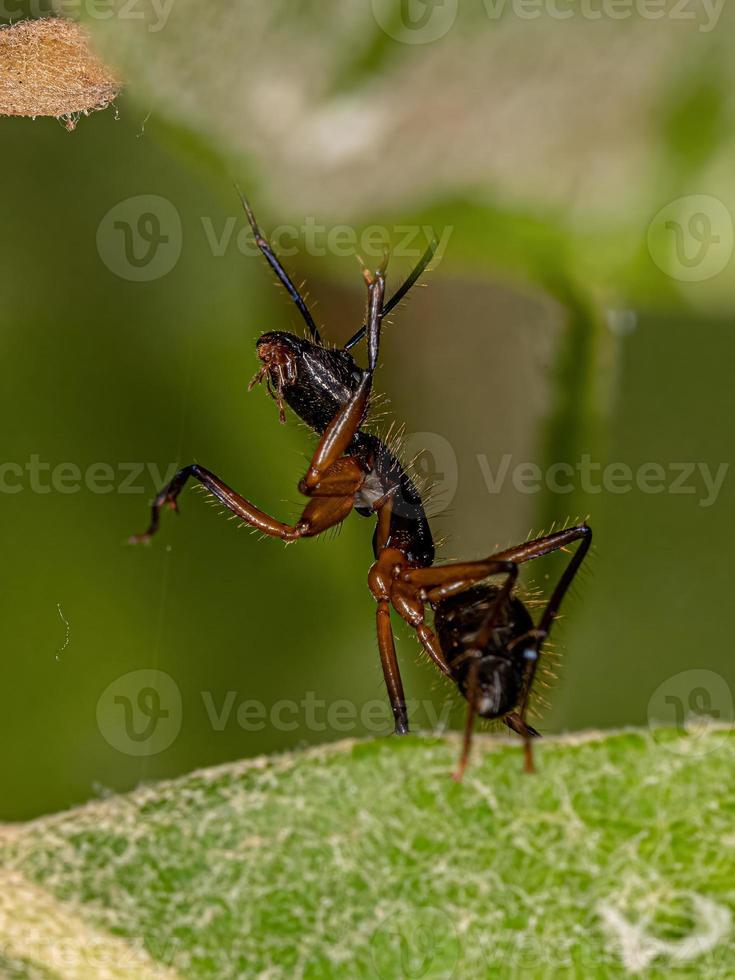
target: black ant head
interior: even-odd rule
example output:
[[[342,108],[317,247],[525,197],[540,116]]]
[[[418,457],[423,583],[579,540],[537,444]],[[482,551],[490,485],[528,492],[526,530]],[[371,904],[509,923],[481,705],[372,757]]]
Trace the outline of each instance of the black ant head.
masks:
[[[310,427],[321,433],[354,392],[365,374],[345,350],[329,348],[287,332],[267,332],[258,339],[256,347],[262,366],[251,382],[249,388],[265,380],[270,394],[277,401],[281,423],[285,421],[284,401]]]

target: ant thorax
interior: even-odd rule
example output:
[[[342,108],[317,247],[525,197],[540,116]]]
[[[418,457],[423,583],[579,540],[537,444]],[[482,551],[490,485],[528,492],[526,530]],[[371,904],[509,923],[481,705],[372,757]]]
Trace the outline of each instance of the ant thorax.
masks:
[[[390,535],[386,546],[398,549],[404,556],[408,565],[414,567],[427,567],[433,563],[435,554],[433,538],[420,493],[399,460],[386,444],[373,434],[359,431],[347,453],[359,461],[366,474],[364,481],[354,500],[354,507],[361,516],[369,517],[375,514],[375,505],[389,500],[390,510]],[[374,536],[374,552],[377,559],[376,540]]]

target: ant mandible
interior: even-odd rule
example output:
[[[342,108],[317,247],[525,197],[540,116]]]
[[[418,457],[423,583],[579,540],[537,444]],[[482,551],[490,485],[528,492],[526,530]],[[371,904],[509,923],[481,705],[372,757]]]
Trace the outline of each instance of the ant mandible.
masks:
[[[374,272],[363,270],[368,296],[366,322],[341,349],[325,347],[306,303],[262,233],[246,198],[240,196],[257,245],[307,323],[309,340],[286,332],[267,332],[258,339],[256,349],[262,365],[249,387],[264,381],[278,405],[280,421],[285,421],[284,402],[321,437],[298,489],[309,500],[296,524],[285,524],[255,506],[198,463],[183,467],[154,499],[149,530],[130,539],[134,542],[148,541],[157,530],[162,507],[178,510],[177,499],[188,479],[193,478],[246,524],[286,542],[316,536],[342,522],[354,508],[361,515],[378,517],[373,538],[374,563],[367,579],[377,605],[376,624],[381,663],[397,735],[408,734],[409,724],[391,624],[391,607],[414,629],[427,655],[469,701],[462,755],[454,778],[461,779],[468,761],[475,716],[501,720],[524,739],[525,771],[533,771],[531,740],[539,734],[525,722],[529,699],[542,647],[564,597],[589,548],[592,532],[584,523],[491,555],[484,560],[435,566],[434,542],[420,494],[394,453],[378,437],[364,430],[378,357],[383,317],[398,305],[429,265],[437,245],[433,241],[410,276],[386,303],[385,262]],[[522,601],[513,594],[520,564],[578,543],[577,548],[553,592],[536,627]],[[368,368],[360,369],[349,352],[366,335]],[[434,610],[434,630],[425,622],[426,605]],[[500,586],[485,581],[494,576],[505,576]]]

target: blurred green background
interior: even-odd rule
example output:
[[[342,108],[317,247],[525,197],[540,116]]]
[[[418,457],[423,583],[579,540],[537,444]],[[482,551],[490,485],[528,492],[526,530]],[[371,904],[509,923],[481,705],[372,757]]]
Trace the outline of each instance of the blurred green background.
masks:
[[[555,640],[564,657],[540,727],[545,731],[647,723],[672,695],[685,701],[705,685],[705,704],[723,716],[735,675],[725,617],[731,593],[730,548],[735,523],[732,475],[711,495],[695,470],[681,492],[671,492],[677,464],[730,467],[735,406],[731,190],[733,115],[725,23],[704,34],[691,25],[604,24],[588,57],[617,41],[611,77],[626,79],[634,65],[656,69],[661,90],[635,98],[623,91],[585,117],[585,72],[574,82],[573,53],[593,26],[582,24],[559,63],[532,64],[531,49],[563,51],[560,23],[483,22],[479,39],[461,16],[448,34],[422,46],[394,39],[376,17],[327,15],[315,4],[211,5],[195,25],[188,0],[178,0],[160,31],[144,21],[87,20],[130,84],[115,109],[84,119],[71,135],[53,120],[0,120],[4,184],[0,243],[1,463],[7,464],[0,501],[2,661],[2,820],[21,819],[219,761],[366,732],[363,724],[314,726],[298,710],[297,723],[247,731],[237,721],[237,705],[255,699],[270,713],[280,700],[367,703],[384,699],[367,584],[372,526],[352,515],[340,535],[287,547],[240,532],[190,492],[150,547],[129,547],[127,536],[144,528],[157,478],[145,467],[129,493],[121,485],[131,468],[202,462],[263,508],[288,517],[299,512],[296,486],[314,439],[292,420],[284,427],[264,390],[245,391],[257,367],[253,343],[264,329],[303,329],[259,258],[241,254],[234,238],[243,224],[232,180],[246,186],[263,225],[382,226],[399,242],[404,224],[449,231],[446,252],[385,333],[377,388],[388,396],[390,416],[405,424],[410,454],[429,449],[417,466],[440,481],[436,534],[446,537],[442,557],[476,558],[562,522],[588,515],[596,533],[594,550],[568,601]],[[141,668],[170,674],[181,697],[180,732],[156,754],[130,755],[110,733],[124,709],[106,690]],[[167,228],[181,254],[172,270],[150,281],[131,281],[111,259],[126,233],[103,222],[112,208],[144,194],[170,201],[181,225]],[[515,464],[595,463],[664,467],[666,489],[656,493],[610,485],[599,492],[522,492],[509,477],[495,493],[486,484],[506,453]],[[287,264],[307,285],[328,340],[343,343],[361,321],[364,298],[356,260],[343,254],[309,255],[301,242]],[[450,724],[461,724],[462,708],[399,624],[398,647],[409,697],[441,706],[454,699]],[[375,133],[369,154],[348,155],[344,128],[370,125],[369,100],[402,103],[415,129]],[[660,210],[692,194],[720,202],[672,212],[689,254],[712,264],[700,281],[683,282],[673,237],[649,228]],[[462,45],[481,44],[514,66],[503,90],[479,95],[461,60]],[[532,78],[560,83],[555,146],[519,97]],[[506,106],[497,125],[505,140],[484,145],[477,106]],[[111,492],[92,492],[83,479],[97,463],[112,467]],[[322,113],[303,140],[292,120],[305,118],[300,98]],[[559,565],[530,569],[533,586],[546,590]],[[229,220],[238,222],[223,255],[210,244]],[[411,269],[411,257],[397,255],[390,266],[394,283]],[[233,708],[224,725],[213,725],[206,704]],[[651,30],[667,40],[637,63]],[[431,114],[416,116],[414,73]],[[527,38],[527,63],[515,65],[510,53]],[[430,726],[425,704],[413,714],[418,728]],[[513,153],[530,165],[517,179]],[[256,58],[274,73],[264,80]]]

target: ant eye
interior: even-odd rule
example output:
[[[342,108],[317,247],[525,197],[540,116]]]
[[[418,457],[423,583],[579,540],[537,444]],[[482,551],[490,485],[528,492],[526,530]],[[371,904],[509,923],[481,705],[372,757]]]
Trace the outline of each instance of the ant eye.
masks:
[[[525,660],[532,661],[536,661],[538,658],[538,652],[532,648],[528,648],[523,651],[523,656]]]

